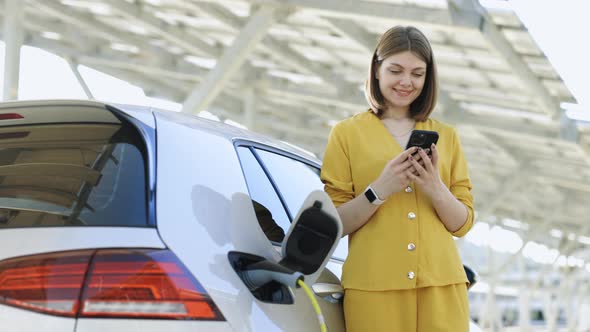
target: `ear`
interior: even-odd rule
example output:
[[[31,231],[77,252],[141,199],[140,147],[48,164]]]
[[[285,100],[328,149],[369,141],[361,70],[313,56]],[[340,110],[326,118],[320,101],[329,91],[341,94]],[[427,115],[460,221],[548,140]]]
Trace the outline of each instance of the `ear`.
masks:
[[[377,65],[376,64],[373,70],[374,70],[374,75],[376,80],[379,80],[379,66]]]

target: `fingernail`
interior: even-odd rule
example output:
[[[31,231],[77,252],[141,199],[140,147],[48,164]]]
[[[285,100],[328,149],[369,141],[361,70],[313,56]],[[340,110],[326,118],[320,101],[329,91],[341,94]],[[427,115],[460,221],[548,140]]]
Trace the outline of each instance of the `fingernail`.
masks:
[[[431,145],[432,149],[435,149],[436,147],[434,143]]]

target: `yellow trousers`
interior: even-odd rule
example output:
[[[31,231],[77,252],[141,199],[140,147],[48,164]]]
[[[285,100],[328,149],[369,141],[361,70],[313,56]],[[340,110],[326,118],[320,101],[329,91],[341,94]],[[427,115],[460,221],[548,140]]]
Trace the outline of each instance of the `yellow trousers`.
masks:
[[[441,331],[450,332],[469,332],[469,307],[467,293],[467,288],[465,284],[455,284],[441,287],[430,287],[405,290],[379,291],[364,291],[352,289],[345,289],[344,306],[346,328],[347,332],[381,331],[394,332],[437,332]]]

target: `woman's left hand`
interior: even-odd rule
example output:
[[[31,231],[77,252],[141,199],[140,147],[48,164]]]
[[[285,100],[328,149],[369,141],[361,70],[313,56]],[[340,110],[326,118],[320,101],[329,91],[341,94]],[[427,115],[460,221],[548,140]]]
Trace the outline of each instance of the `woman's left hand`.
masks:
[[[425,151],[420,149],[418,153],[424,165],[423,167],[411,154],[408,159],[412,164],[415,170],[414,174],[408,170],[406,172],[408,178],[416,184],[420,189],[423,192],[430,198],[434,200],[441,191],[441,190],[444,185],[440,178],[438,167],[438,162],[439,156],[435,144],[432,144],[430,149],[432,152],[432,157],[429,157]]]

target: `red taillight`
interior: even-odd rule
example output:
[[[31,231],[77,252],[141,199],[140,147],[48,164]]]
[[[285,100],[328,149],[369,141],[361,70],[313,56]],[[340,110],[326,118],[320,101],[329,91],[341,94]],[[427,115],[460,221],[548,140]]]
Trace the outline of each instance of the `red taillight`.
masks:
[[[171,252],[166,250],[114,250],[109,250],[65,252],[24,257],[0,262],[0,302],[22,308],[50,314],[73,317],[124,317],[199,320],[225,320],[204,289]]]
[[[0,302],[27,309],[46,313],[67,316],[75,316],[78,309],[79,293],[83,286],[84,277],[93,251],[81,251],[79,252],[70,252],[24,257],[0,262]]]
[[[0,114],[0,120],[9,120],[21,119],[25,118],[21,115],[17,113],[2,113],[4,114]]]

